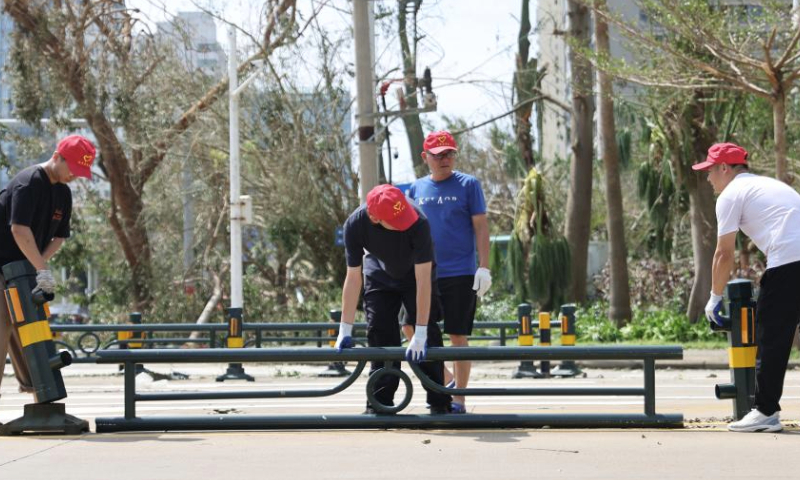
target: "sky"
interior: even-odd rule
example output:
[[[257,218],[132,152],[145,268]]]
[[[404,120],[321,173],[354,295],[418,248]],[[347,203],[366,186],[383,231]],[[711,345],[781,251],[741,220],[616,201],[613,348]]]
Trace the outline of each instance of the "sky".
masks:
[[[511,86],[519,27],[520,0],[423,0],[418,16],[418,33],[424,37],[418,47],[417,70],[420,78],[426,66],[432,68],[433,88],[438,100],[438,112],[422,114],[424,130],[445,128],[445,116],[463,118],[470,125],[509,111],[511,104]],[[128,6],[139,8],[150,21],[162,21],[178,11],[195,11],[206,9],[250,32],[258,32],[263,3],[255,0],[170,0],[128,0]],[[318,18],[324,28],[336,32],[346,32],[352,24],[350,0],[297,0],[299,10],[307,15],[316,7],[324,5]],[[376,63],[376,76],[398,69],[390,78],[399,77],[400,61],[400,44],[395,32],[376,29],[375,43]],[[397,157],[393,164],[393,179],[396,184],[414,180],[411,157],[402,122],[397,120],[390,128],[392,150]],[[217,20],[218,31],[217,38],[227,52],[226,24]],[[395,8],[396,0],[374,0],[375,9]],[[394,95],[390,93],[387,97],[388,109],[396,109]],[[343,52],[342,61],[353,62],[352,52]],[[354,81],[351,95],[356,96]],[[240,37],[239,46],[246,40]],[[511,126],[507,117],[505,125]]]

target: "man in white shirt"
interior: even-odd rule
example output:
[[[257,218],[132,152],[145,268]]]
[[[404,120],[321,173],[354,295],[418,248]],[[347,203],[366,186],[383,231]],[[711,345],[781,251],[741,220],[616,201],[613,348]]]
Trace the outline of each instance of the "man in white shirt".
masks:
[[[723,290],[729,279],[734,264],[735,240],[738,229],[747,235],[767,257],[767,268],[760,281],[760,290],[755,313],[757,350],[755,406],[742,420],[728,424],[728,430],[740,432],[777,432],[782,430],[779,415],[785,373],[796,328],[800,319],[800,210],[800,194],[787,185],[775,179],[748,173],[747,152],[740,146],[730,143],[721,143],[711,146],[706,161],[693,166],[694,171],[708,171],[708,179],[717,195],[716,210],[718,237],[712,268],[712,288],[710,298],[705,310],[708,320],[719,324]]]

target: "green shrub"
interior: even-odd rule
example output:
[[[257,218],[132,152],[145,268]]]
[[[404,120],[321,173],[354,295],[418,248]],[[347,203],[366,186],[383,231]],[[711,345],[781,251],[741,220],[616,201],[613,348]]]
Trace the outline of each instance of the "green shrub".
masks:
[[[643,309],[634,309],[633,318],[629,324],[619,329],[607,316],[608,304],[604,302],[599,302],[576,311],[576,327],[578,340],[606,343],[625,342],[673,342],[677,343],[715,341],[724,339],[720,334],[712,332],[706,322],[691,323],[686,315],[674,308],[658,309],[654,307]]]

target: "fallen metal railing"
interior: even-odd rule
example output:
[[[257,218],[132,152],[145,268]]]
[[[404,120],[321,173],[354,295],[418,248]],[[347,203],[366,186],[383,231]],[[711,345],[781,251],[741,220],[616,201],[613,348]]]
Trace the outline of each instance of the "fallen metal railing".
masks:
[[[124,388],[124,417],[96,418],[97,432],[187,430],[346,429],[379,428],[528,428],[545,426],[590,428],[601,427],[623,428],[640,427],[674,428],[683,426],[683,414],[657,414],[655,407],[655,360],[684,358],[681,346],[615,346],[609,347],[492,347],[432,348],[428,350],[428,360],[469,360],[476,361],[501,360],[643,360],[644,387],[561,387],[448,389],[433,382],[413,363],[411,368],[425,386],[440,393],[475,396],[495,395],[532,396],[643,396],[644,414],[541,414],[387,415],[288,415],[272,416],[250,415],[156,416],[136,417],[136,402],[156,401],[288,398],[319,397],[334,395],[351,386],[361,374],[368,361],[390,362],[402,360],[405,350],[399,347],[350,349],[339,353],[332,349],[216,349],[194,350],[111,350],[99,352],[98,363],[121,363],[125,365]],[[331,361],[357,362],[357,368],[336,387],[314,390],[176,392],[166,393],[136,393],[135,364],[164,363],[297,362],[327,362]],[[402,410],[410,401],[412,390],[410,379],[404,372],[387,366],[382,374],[397,375],[406,385],[405,397],[395,408],[373,404],[377,411]],[[374,399],[372,383],[367,381],[367,398]]]

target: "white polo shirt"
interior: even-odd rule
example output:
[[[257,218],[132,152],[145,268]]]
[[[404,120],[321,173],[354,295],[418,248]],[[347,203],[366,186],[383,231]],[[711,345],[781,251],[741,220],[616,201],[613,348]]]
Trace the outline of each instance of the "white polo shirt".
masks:
[[[767,268],[773,268],[800,260],[800,195],[792,188],[779,180],[749,173],[741,173],[736,176],[725,188],[718,198],[716,204],[716,214],[718,225],[718,237],[741,229],[767,257]]]

